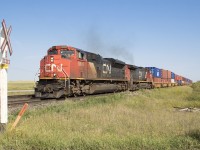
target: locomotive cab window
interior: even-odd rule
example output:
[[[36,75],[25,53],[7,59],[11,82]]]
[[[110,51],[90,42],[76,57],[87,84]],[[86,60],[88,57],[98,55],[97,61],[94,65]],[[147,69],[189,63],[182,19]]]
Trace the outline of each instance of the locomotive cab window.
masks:
[[[85,59],[85,54],[81,52],[78,52],[78,58],[81,59]]]
[[[74,56],[74,51],[69,50],[71,51],[67,50],[61,50],[60,53],[62,58],[70,58],[73,54]]]
[[[57,55],[58,53],[59,52],[55,49],[53,49],[49,51],[48,54],[49,55]]]

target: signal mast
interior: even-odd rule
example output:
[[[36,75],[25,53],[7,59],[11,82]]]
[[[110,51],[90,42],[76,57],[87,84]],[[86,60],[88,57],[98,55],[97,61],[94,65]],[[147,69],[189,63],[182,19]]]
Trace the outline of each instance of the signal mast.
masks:
[[[12,28],[11,27],[11,26],[7,29],[5,22],[5,20],[3,20],[1,24],[2,24],[2,27],[0,27],[0,130],[3,131],[8,121],[8,99],[7,95],[8,91],[7,87],[8,83],[7,78],[7,73],[8,67],[10,63],[10,59],[9,61],[8,56],[7,54],[9,49],[10,57],[12,54],[12,49],[9,36],[10,36]]]

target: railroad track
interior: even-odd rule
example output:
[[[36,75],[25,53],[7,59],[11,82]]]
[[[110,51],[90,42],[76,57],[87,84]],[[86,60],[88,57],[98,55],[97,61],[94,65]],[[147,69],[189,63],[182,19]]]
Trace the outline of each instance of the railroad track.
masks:
[[[39,99],[35,99],[33,95],[16,95],[12,96],[8,96],[8,104],[9,106],[20,105],[26,103],[32,103],[41,102],[41,100]]]
[[[53,102],[60,102],[64,100],[82,100],[87,97],[87,98],[91,97],[95,97],[108,95],[115,94],[113,93],[105,93],[103,94],[88,95],[86,96],[70,97],[66,98],[57,100],[55,99],[46,99],[42,100],[38,98],[35,98],[34,95],[18,95],[8,96],[8,106],[11,107],[16,107],[20,105],[22,105],[26,103],[31,104],[45,104]]]

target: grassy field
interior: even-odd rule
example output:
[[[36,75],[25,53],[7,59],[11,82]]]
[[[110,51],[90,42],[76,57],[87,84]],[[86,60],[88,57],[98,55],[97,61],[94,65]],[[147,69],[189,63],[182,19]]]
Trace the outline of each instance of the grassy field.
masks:
[[[9,97],[11,95],[21,95],[28,94],[32,94],[35,92],[12,92],[16,90],[34,90],[35,83],[32,81],[9,81],[8,84],[8,91],[13,91],[11,92],[8,92]]]
[[[12,131],[9,130],[17,113],[10,116],[9,119],[8,130],[2,135],[0,135],[0,149],[15,149],[19,150],[26,149],[81,149],[89,150],[106,149],[158,149],[200,149],[200,112],[181,112],[177,111],[172,107],[200,107],[200,99],[191,99],[196,92],[190,87],[183,86],[163,89],[145,90],[134,92],[117,93],[113,95],[90,98],[83,98],[86,100],[74,101],[65,101],[61,104],[53,104],[45,108],[28,111],[25,114],[16,129]]]

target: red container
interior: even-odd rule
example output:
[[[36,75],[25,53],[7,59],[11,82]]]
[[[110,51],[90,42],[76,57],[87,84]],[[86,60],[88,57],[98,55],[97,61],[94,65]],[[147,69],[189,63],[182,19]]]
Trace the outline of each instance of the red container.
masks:
[[[168,71],[163,69],[162,70],[162,78],[164,79],[168,78]]]
[[[179,80],[183,80],[183,77],[181,76],[179,76]]]
[[[171,79],[171,71],[162,69],[162,79]]]
[[[167,78],[163,78],[162,81],[162,83],[168,83],[168,79]],[[171,82],[171,81],[170,80],[170,82]]]
[[[170,79],[171,79],[171,71],[167,70],[167,78]]]
[[[175,80],[176,82],[179,78],[179,75],[176,75],[175,73]]]
[[[153,81],[156,82],[161,82],[161,78],[155,78],[154,76]]]

